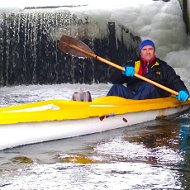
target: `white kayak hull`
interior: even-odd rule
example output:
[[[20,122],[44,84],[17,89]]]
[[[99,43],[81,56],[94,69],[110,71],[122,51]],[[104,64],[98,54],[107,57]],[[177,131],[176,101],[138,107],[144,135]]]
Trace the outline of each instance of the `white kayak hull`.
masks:
[[[125,114],[111,115],[107,115],[100,117],[94,117],[90,118],[69,120],[55,121],[31,122],[24,123],[6,124],[2,124],[0,127],[0,150],[30,144],[48,141],[61,139],[73,137],[78,136],[91,134],[124,127],[141,123],[149,121],[154,120],[159,117],[172,115],[187,110],[190,106],[188,103],[187,105],[183,105],[173,108],[161,109],[157,109],[145,111],[135,112],[136,113],[130,112]]]

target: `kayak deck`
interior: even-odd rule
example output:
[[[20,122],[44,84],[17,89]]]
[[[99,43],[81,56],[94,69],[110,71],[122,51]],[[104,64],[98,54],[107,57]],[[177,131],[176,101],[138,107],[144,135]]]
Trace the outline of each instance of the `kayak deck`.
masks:
[[[4,107],[0,108],[0,125],[5,124],[10,124],[28,122],[35,122],[63,120],[72,120],[103,116],[108,115],[115,115],[133,112],[137,112],[153,110],[158,110],[170,108],[176,108],[180,106],[189,105],[190,107],[190,101],[184,102],[186,103],[177,101],[175,97],[159,98],[153,99],[139,100],[123,99],[125,98],[110,96],[111,97],[102,97],[96,99],[91,102],[85,102],[66,100],[45,100],[43,101],[24,104],[13,106]]]

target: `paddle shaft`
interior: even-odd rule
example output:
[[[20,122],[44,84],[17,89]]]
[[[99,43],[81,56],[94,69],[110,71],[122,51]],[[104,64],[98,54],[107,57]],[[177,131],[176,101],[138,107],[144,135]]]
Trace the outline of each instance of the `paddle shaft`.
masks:
[[[114,67],[122,71],[125,71],[125,68],[112,62],[97,55],[93,53],[89,52],[86,51],[74,45],[72,45],[66,44],[68,45],[72,48],[73,48],[81,52],[87,56],[88,57],[90,57],[105,63]],[[134,74],[134,76],[149,83],[154,85],[172,94],[177,95],[178,95],[178,92],[175,91],[158,83],[151,80],[138,74]],[[190,99],[190,98],[188,99],[189,101]]]

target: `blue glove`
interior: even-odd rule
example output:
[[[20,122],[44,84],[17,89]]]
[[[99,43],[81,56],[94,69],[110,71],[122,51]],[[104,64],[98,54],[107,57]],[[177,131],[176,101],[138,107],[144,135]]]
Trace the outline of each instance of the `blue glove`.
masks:
[[[135,71],[134,67],[130,66],[125,66],[125,71],[122,71],[122,74],[126,75],[128,77],[133,77],[135,73]]]
[[[183,102],[187,101],[189,97],[189,93],[187,91],[181,90],[180,92],[179,90],[177,97],[176,97],[179,101],[183,101]]]

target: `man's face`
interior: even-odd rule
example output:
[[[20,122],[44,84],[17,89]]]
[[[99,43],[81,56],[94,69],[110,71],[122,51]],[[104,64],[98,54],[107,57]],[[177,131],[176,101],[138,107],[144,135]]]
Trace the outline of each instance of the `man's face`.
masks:
[[[141,54],[140,52],[142,58],[146,60],[146,61],[150,61],[155,55],[155,51],[153,47],[149,45],[146,45],[148,46],[144,46],[141,50]]]

